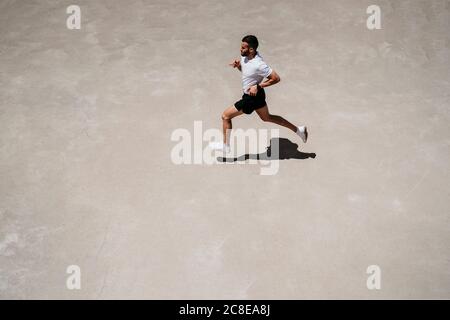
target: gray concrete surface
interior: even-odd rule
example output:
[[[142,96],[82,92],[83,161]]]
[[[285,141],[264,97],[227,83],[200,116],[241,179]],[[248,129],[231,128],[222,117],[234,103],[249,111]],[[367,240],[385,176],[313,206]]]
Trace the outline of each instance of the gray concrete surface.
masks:
[[[0,298],[69,299],[145,298],[156,299],[344,299],[450,298],[449,144],[450,138],[449,1],[387,0],[244,1],[120,0],[35,1],[1,0],[0,11]],[[279,160],[279,172],[272,176],[259,175],[259,164],[217,165],[175,165],[169,156],[174,145],[169,136],[179,127],[192,131],[194,121],[202,120],[204,128],[221,128],[221,111],[240,98],[240,74],[226,65],[238,56],[241,37],[250,33],[260,37],[260,54],[281,75],[281,83],[267,89],[269,110],[310,128],[310,141],[305,145],[290,131],[280,128],[280,136],[300,145],[301,152],[316,152],[316,159]],[[81,30],[66,29],[66,6],[77,3],[82,9]],[[366,29],[367,6],[378,3],[382,11],[382,30]],[[234,128],[277,128],[253,115],[235,118]],[[382,270],[381,290],[367,290],[367,266],[378,265]],[[67,269],[70,264],[81,267],[81,290],[66,289]]]

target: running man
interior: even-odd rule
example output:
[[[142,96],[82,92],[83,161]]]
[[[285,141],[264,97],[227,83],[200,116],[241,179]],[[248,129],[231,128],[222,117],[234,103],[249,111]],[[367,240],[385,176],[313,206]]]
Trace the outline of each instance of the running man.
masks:
[[[266,122],[271,122],[285,127],[296,133],[306,143],[308,136],[307,126],[296,126],[280,116],[270,114],[265,99],[265,93],[264,88],[280,82],[280,76],[265,63],[257,50],[258,46],[258,41],[256,37],[252,35],[247,35],[242,40],[240,52],[241,52],[241,59],[233,61],[230,66],[239,70],[242,74],[243,95],[241,100],[237,101],[234,105],[226,109],[222,114],[223,126],[223,142],[214,142],[210,143],[210,147],[215,150],[221,150],[226,153],[230,151],[229,143],[232,126],[231,119],[244,113],[249,115],[255,110],[261,119]],[[265,82],[261,82],[266,78]]]

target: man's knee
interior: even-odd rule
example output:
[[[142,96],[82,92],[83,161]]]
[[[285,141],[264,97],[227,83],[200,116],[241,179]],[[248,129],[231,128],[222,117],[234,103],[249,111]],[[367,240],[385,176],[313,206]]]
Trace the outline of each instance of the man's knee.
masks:
[[[231,117],[224,113],[222,115],[222,120],[227,121],[231,120]]]
[[[262,121],[267,122],[273,121],[272,120],[272,116],[270,115],[265,115],[260,117]]]

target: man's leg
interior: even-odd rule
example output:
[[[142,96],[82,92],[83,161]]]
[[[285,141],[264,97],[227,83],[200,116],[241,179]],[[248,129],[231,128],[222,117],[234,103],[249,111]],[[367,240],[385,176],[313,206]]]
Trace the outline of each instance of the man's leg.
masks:
[[[305,126],[299,127],[296,126],[291,123],[282,117],[277,115],[273,115],[269,113],[268,107],[267,105],[263,107],[255,110],[261,119],[266,122],[271,122],[285,127],[291,130],[301,137],[304,142],[308,141],[307,140],[308,134],[307,129]]]
[[[231,119],[244,113],[243,112],[238,110],[237,110],[235,106],[231,106],[224,111],[222,115],[223,125],[224,144],[229,144],[230,142],[230,136],[232,127],[232,123]]]
[[[210,147],[215,150],[223,150],[228,153],[229,149],[230,137],[231,133],[232,125],[231,119],[244,113],[243,112],[238,110],[237,110],[235,106],[231,106],[224,111],[222,115],[223,127],[223,142],[213,142],[209,144]]]

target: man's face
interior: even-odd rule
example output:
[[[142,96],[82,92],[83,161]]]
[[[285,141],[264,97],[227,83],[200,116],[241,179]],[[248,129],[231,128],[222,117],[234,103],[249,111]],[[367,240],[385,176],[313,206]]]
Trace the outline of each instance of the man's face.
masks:
[[[242,42],[241,44],[240,53],[241,51],[241,56],[245,57],[249,55],[253,50],[253,49],[249,47],[248,43],[244,42]]]

